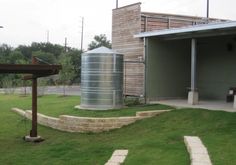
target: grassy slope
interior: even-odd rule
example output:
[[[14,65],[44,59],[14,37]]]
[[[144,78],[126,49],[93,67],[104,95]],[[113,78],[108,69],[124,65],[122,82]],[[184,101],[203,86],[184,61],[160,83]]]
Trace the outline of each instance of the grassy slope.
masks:
[[[235,155],[236,151],[236,114],[224,112],[217,112],[195,109],[185,109],[171,112],[149,119],[143,120],[119,130],[97,134],[90,134],[68,133],[58,131],[44,127],[39,126],[39,133],[47,140],[42,143],[37,144],[27,143],[21,140],[21,137],[27,134],[30,127],[30,123],[25,121],[19,116],[9,111],[11,107],[18,107],[25,108],[29,107],[30,103],[27,98],[23,98],[4,96],[0,96],[0,162],[4,164],[51,164],[71,164],[90,165],[103,164],[109,159],[114,149],[125,148],[129,149],[129,153],[125,165],[144,165],[142,164],[153,165],[159,164],[166,165],[185,165],[189,164],[189,158],[183,142],[183,135],[196,135],[200,137],[208,149],[214,165],[221,165],[223,164],[232,165],[236,164],[236,159]],[[59,104],[54,104],[52,99],[51,109]],[[72,96],[69,100],[77,99]]]
[[[52,116],[57,117],[60,115],[64,115],[87,116],[101,117],[118,116],[134,116],[136,111],[153,110],[167,109],[171,109],[171,107],[163,105],[156,105],[132,107],[126,108],[121,110],[99,111],[92,111],[75,109],[74,107],[75,105],[79,105],[80,99],[80,97],[78,96],[59,97],[56,95],[45,95],[47,96],[39,97],[38,100],[38,112],[48,115]],[[19,98],[21,99],[26,100],[26,104],[25,101],[18,105],[19,108],[27,109],[31,109],[31,97],[27,96],[29,97],[23,98]],[[12,98],[11,99],[20,97],[16,96],[11,96]],[[60,107],[59,109],[55,108],[55,106]]]

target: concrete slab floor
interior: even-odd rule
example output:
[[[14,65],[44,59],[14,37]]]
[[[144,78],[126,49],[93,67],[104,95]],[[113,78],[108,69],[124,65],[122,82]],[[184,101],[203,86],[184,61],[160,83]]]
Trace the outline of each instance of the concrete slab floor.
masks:
[[[227,103],[226,101],[220,100],[211,100],[213,101],[201,100],[200,99],[199,104],[195,105],[192,105],[188,104],[188,101],[184,99],[178,99],[174,100],[166,100],[154,101],[150,103],[155,103],[168,105],[173,106],[177,108],[200,108],[212,110],[218,111],[235,112],[236,112],[236,109],[233,108],[233,103]]]

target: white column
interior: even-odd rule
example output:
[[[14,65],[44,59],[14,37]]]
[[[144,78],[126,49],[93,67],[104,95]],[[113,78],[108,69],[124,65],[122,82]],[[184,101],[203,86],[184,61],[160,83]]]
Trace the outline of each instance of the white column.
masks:
[[[234,95],[234,99],[233,108],[236,109],[236,95]]]
[[[197,43],[196,39],[192,38],[191,41],[191,89],[189,93],[188,94],[188,103],[192,105],[197,104],[198,104],[198,93],[196,89],[196,59],[197,53],[196,49],[197,47]]]

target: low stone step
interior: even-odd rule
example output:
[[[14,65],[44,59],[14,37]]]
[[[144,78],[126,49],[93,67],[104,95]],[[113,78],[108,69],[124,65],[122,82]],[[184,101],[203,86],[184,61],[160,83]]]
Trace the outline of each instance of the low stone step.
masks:
[[[195,136],[184,136],[184,141],[188,151],[190,155],[191,165],[212,165],[212,163],[208,154],[207,148],[206,148],[202,142],[199,137]]]
[[[107,165],[122,165],[120,164],[124,163],[125,159],[128,154],[128,150],[115,150],[112,155],[110,159],[104,164]]]

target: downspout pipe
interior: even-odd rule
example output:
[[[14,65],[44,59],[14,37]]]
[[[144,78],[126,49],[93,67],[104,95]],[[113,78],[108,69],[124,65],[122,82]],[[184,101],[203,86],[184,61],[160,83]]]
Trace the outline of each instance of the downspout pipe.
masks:
[[[143,39],[144,41],[144,103],[147,104],[147,69],[148,55],[148,40],[145,36]]]

